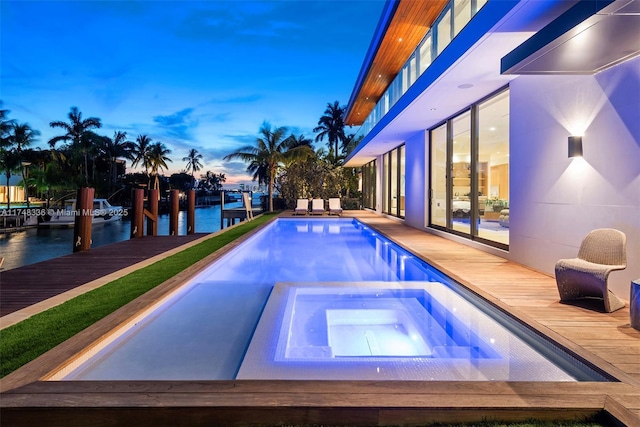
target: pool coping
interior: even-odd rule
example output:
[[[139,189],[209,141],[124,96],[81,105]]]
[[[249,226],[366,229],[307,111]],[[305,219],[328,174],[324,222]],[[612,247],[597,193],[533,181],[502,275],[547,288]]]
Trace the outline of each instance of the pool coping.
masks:
[[[102,381],[59,382],[42,381],[49,373],[57,371],[62,365],[115,327],[141,311],[271,223],[275,218],[222,248],[28,364],[0,380],[2,419],[13,425],[31,425],[38,422],[68,424],[74,420],[84,422],[106,418],[149,425],[175,420],[204,420],[208,422],[276,424],[285,420],[289,423],[390,424],[421,424],[438,421],[470,421],[486,418],[521,420],[533,417],[543,419],[571,419],[588,416],[603,410],[626,424],[640,423],[640,417],[632,410],[640,399],[640,387],[638,381],[613,365],[504,303],[494,296],[474,286],[452,272],[418,254],[371,224],[367,224],[500,308],[533,327],[539,332],[620,380],[612,383],[584,382],[580,383],[496,382],[295,381],[249,380],[207,381]]]

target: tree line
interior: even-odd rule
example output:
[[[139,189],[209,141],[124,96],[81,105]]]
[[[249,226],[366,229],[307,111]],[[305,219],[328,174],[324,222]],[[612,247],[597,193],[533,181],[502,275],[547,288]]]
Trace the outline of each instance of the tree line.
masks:
[[[102,127],[102,121],[95,117],[84,118],[78,107],[71,107],[66,121],[50,121],[50,127],[61,130],[60,134],[48,140],[49,149],[32,148],[41,133],[27,124],[9,118],[9,111],[0,107],[0,170],[5,176],[8,190],[10,177],[15,173],[21,176],[26,198],[31,195],[48,200],[55,200],[71,193],[80,186],[95,187],[97,196],[108,197],[121,191],[120,198],[129,196],[121,189],[137,186],[163,190],[170,188],[187,189],[196,188],[201,194],[221,189],[226,177],[224,173],[206,172],[196,179],[194,174],[202,169],[203,155],[193,148],[182,159],[185,163],[185,171],[166,177],[162,174],[172,162],[170,149],[163,143],[141,134],[131,141],[126,132],[116,130],[111,138],[95,132]],[[239,159],[246,162],[248,171],[259,184],[267,184],[269,191],[269,210],[273,210],[273,193],[278,192],[287,207],[295,203],[296,197],[333,197],[352,194],[357,190],[355,171],[342,168],[346,147],[354,136],[345,134],[344,115],[345,108],[337,101],[329,104],[314,129],[316,142],[327,140],[328,151],[321,148],[314,150],[311,140],[302,135],[288,135],[287,127],[273,127],[267,121],[261,125],[255,144],[243,147],[226,156],[225,160]],[[130,160],[133,167],[140,166],[145,172],[127,174],[124,160]]]

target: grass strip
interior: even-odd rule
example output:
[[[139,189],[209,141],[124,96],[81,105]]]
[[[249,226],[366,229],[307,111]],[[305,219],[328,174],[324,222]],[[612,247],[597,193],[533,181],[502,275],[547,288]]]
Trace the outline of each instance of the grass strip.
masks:
[[[164,282],[190,266],[243,235],[270,220],[276,214],[263,214],[252,221],[243,223],[238,226],[153,264],[138,270],[36,315],[0,331],[0,378],[5,376],[34,359],[143,294]]]

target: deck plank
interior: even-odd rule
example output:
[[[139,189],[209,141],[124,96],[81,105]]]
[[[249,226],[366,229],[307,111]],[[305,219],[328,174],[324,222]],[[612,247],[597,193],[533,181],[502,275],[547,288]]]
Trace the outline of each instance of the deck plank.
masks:
[[[175,248],[206,236],[203,232],[184,236],[147,236],[102,246],[89,251],[76,253],[9,270],[0,271],[0,317],[14,312],[47,299],[114,272],[161,254]]]

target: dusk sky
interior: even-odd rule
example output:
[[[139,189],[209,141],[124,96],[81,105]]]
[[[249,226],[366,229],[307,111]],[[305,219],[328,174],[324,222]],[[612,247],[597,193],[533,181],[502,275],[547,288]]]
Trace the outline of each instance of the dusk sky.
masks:
[[[67,120],[70,107],[77,106],[85,117],[99,117],[104,126],[95,132],[112,138],[115,130],[126,131],[129,141],[144,133],[172,150],[169,174],[186,169],[183,158],[192,147],[204,155],[202,172],[226,173],[229,183],[250,181],[243,162],[222,162],[222,157],[245,145],[254,143],[263,120],[275,126],[286,126],[295,134],[315,138],[312,130],[329,102],[347,103],[384,4],[382,0],[338,1],[11,1],[1,0],[0,5],[0,99],[10,118],[41,131],[38,146],[45,148],[49,139],[61,132],[48,126],[52,120]]]

